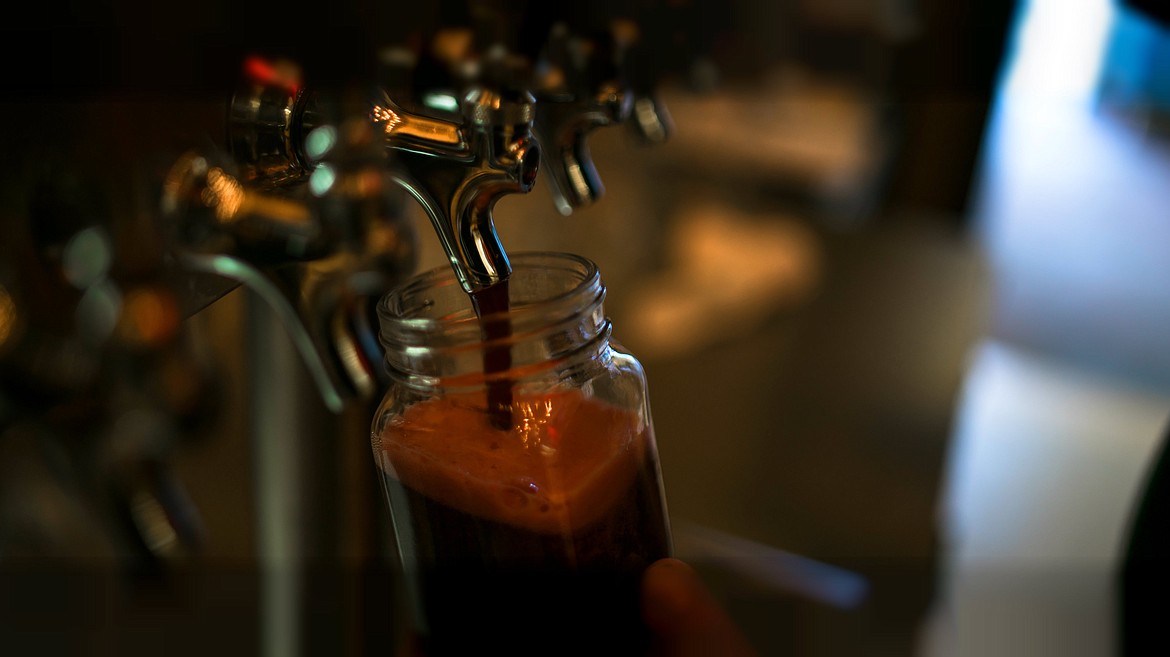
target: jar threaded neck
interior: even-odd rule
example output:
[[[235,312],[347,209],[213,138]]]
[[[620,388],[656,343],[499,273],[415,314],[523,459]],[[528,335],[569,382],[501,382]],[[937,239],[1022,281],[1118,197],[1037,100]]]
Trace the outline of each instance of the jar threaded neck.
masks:
[[[485,379],[482,357],[485,349],[509,348],[513,358],[509,371],[486,373],[488,377],[520,378],[575,358],[588,358],[607,348],[610,326],[603,309],[605,290],[596,265],[588,259],[569,253],[521,253],[511,258],[514,271],[508,280],[509,311],[477,318],[470,299],[449,267],[437,268],[418,275],[383,298],[378,307],[380,329],[379,338],[386,354],[385,364],[390,376],[399,382],[418,387],[482,384]],[[507,336],[485,341],[483,327],[488,322],[507,322]]]

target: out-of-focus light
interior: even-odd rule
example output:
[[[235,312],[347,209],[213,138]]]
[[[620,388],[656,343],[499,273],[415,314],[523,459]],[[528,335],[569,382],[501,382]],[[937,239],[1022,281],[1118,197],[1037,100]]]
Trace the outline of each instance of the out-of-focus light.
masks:
[[[116,286],[108,281],[103,281],[89,287],[78,303],[76,310],[76,319],[79,335],[90,344],[97,344],[108,338],[116,326],[121,312],[122,302],[121,295]]]
[[[16,305],[10,294],[4,286],[0,284],[0,347],[3,347],[8,340],[14,335],[18,316]]]
[[[661,120],[659,111],[652,98],[639,98],[634,105],[634,111],[636,120],[646,133],[647,138],[655,142],[660,142],[666,139],[666,129]]]
[[[381,191],[383,187],[383,180],[381,171],[372,169],[368,169],[359,173],[356,177],[356,189],[359,195],[365,197],[369,197]]]
[[[202,200],[206,204],[214,208],[217,219],[225,223],[234,220],[245,198],[245,192],[238,181],[218,167],[214,167],[207,172],[207,187],[204,191]]]
[[[305,151],[307,156],[313,160],[319,160],[331,151],[336,144],[337,140],[337,129],[330,125],[325,125],[314,129],[307,136],[305,140]]]
[[[279,86],[294,96],[299,90],[300,80],[300,71],[293,63],[281,60],[271,61],[259,56],[251,56],[246,59],[243,66],[244,75],[253,82],[263,85]]]
[[[389,108],[378,106],[374,106],[371,110],[371,120],[376,124],[384,124],[383,129],[386,134],[392,133],[402,122],[401,117],[395,112]]]
[[[360,351],[356,342],[348,337],[334,337],[333,344],[339,360],[353,385],[364,398],[372,395],[375,389],[375,383],[370,374],[370,364]],[[353,334],[346,327],[345,317],[340,313],[336,313],[333,318],[333,329],[335,336],[348,336]]]
[[[459,101],[455,96],[449,93],[439,92],[434,92],[424,95],[423,100],[423,104],[430,108],[451,112],[455,112],[459,110]]]
[[[336,181],[336,174],[332,167],[327,164],[321,164],[312,173],[309,180],[309,186],[312,193],[317,196],[322,196],[328,192],[333,186]]]
[[[131,506],[133,519],[148,547],[152,552],[162,554],[170,553],[176,548],[178,541],[178,536],[169,521],[165,510],[157,498],[143,492],[140,492],[134,496]]]
[[[125,295],[119,326],[119,332],[122,338],[129,342],[147,346],[164,344],[170,341],[178,332],[181,320],[177,303],[173,295],[167,290],[140,288],[131,291]]]
[[[102,279],[108,271],[112,260],[112,249],[104,231],[99,228],[91,227],[80,231],[73,236],[66,245],[63,254],[63,266],[65,278],[78,289],[85,289]]]
[[[1098,82],[1104,48],[1116,12],[1110,0],[1033,0],[1022,14],[1014,62],[1006,86],[1009,93],[1037,97],[1087,98]]]
[[[632,289],[631,314],[623,323],[623,341],[641,355],[659,359],[684,357],[759,327],[773,311],[799,306],[817,290],[822,276],[822,250],[816,235],[797,220],[773,214],[754,215],[735,211],[721,204],[695,204],[673,218],[666,239],[670,269]]]
[[[193,153],[186,153],[180,159],[170,170],[163,183],[163,194],[161,206],[164,213],[170,214],[179,211],[179,200],[189,176],[205,176],[208,166],[206,159]]]

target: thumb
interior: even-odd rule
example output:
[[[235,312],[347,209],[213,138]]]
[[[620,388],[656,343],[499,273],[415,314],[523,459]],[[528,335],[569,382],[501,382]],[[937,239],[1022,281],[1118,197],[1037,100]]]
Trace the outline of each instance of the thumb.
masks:
[[[664,657],[697,657],[701,655],[717,655],[729,657],[750,657],[756,654],[742,633],[718,604],[691,567],[676,559],[662,559],[651,565],[644,575],[642,589],[642,616],[653,634],[656,652]]]

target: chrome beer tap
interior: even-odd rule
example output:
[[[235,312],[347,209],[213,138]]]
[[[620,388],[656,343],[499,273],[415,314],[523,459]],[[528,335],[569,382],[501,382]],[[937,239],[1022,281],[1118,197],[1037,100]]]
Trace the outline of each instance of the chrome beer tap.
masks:
[[[661,71],[657,70],[648,40],[643,32],[647,22],[630,19],[618,19],[613,22],[612,28],[619,53],[620,67],[631,97],[628,126],[639,142],[648,145],[661,145],[667,141],[675,128],[669,112],[657,93],[657,88]]]
[[[321,35],[340,33],[297,17],[284,24],[306,27],[292,34],[270,24],[271,12],[256,12],[256,26],[233,25],[224,34],[184,29],[168,44],[161,25],[108,31],[112,38],[129,41],[126,71],[95,68],[100,83],[79,98],[30,104],[16,131],[14,195],[5,176],[2,212],[25,221],[0,221],[0,563],[18,552],[54,556],[54,547],[83,558],[99,551],[120,566],[181,564],[198,552],[203,528],[170,463],[180,447],[233,408],[245,408],[256,506],[256,556],[268,567],[279,554],[311,555],[315,520],[334,512],[322,491],[337,484],[307,446],[323,446],[378,393],[385,376],[373,310],[376,300],[416,269],[416,238],[401,209],[408,196],[421,204],[463,286],[470,293],[507,278],[511,267],[496,235],[494,209],[501,196],[531,191],[542,157],[562,213],[594,201],[602,191],[585,142],[590,129],[619,122],[631,110],[622,76],[611,61],[622,45],[556,31],[509,0],[467,0],[468,20],[449,7],[432,21],[433,5],[391,10],[397,26],[347,32],[370,38],[324,44]],[[394,60],[375,95],[324,85],[370,77],[346,55],[393,42],[412,52],[436,32],[459,33],[470,22],[481,29],[446,51],[454,74],[429,78],[410,57]],[[191,341],[200,339],[199,326],[184,321],[239,286],[251,290],[240,327],[211,335],[230,338],[230,358],[248,361],[242,399],[227,399],[239,377],[216,378]],[[99,210],[85,197],[67,207],[24,207],[25,172],[55,163],[73,164],[86,180],[118,197],[117,207]],[[223,60],[266,45],[302,57],[320,86],[307,86],[292,63],[246,59],[246,80],[227,106],[227,140],[179,155],[172,147],[199,146],[190,136],[215,131],[222,119]],[[288,656],[295,619],[263,630],[264,654]],[[264,618],[290,612],[303,592],[264,589]],[[49,62],[45,89],[57,87],[59,59]],[[357,411],[339,419],[325,416],[314,391],[330,411]],[[43,198],[68,199],[72,194],[54,186]],[[265,568],[264,581],[296,577]],[[554,65],[531,74],[543,52]],[[83,79],[89,69],[81,59],[75,73]],[[159,58],[143,65],[146,50]],[[92,42],[80,38],[78,55]],[[41,250],[47,230],[54,242]]]
[[[514,87],[525,89],[533,95],[535,113],[532,128],[540,144],[540,159],[557,211],[565,216],[598,200],[605,191],[589,151],[588,136],[595,128],[623,123],[630,113],[631,99],[622,70],[622,59],[627,49],[625,41],[635,35],[631,21],[617,21],[614,28],[579,30],[579,23],[598,24],[596,17],[586,20],[577,12],[559,7],[498,0],[470,0],[464,26],[447,28],[438,33],[427,54],[444,69],[445,78],[466,92],[484,88]]]
[[[366,165],[378,168],[424,208],[463,286],[469,291],[485,288],[508,276],[510,267],[496,234],[493,218],[495,204],[504,194],[528,192],[535,183],[540,151],[531,132],[535,117],[534,99],[527,91],[478,85],[463,92],[458,116],[436,117],[404,109],[382,90],[375,91],[367,106],[365,128],[351,122],[350,131],[370,129],[379,146],[381,162],[368,141],[364,142]],[[333,126],[322,122],[323,106],[333,101],[321,91],[305,90],[287,75],[291,68],[251,66],[268,72],[267,82],[256,85],[233,103],[231,142],[236,161],[240,161],[241,180],[261,193],[231,183],[216,166],[213,177],[200,182],[199,203],[210,199],[201,212],[234,213],[247,209],[239,219],[229,219],[233,246],[254,255],[311,260],[330,245],[329,227],[309,207],[271,198],[262,191],[306,185],[314,195],[336,171],[319,151]],[[200,223],[221,228],[225,222],[220,218]]]
[[[242,284],[259,294],[289,334],[330,411],[340,412],[346,398],[372,396],[382,376],[375,328],[370,318],[375,300],[414,269],[416,254],[413,229],[401,217],[402,196],[385,170],[385,154],[362,112],[352,108],[332,109],[330,101],[304,91],[293,66],[249,60],[250,79],[232,101],[228,142],[233,158],[217,153],[188,152],[173,166],[164,185],[162,207],[185,270],[219,276],[226,283],[203,294],[208,303],[230,286]]]
[[[421,204],[468,291],[491,285],[508,275],[510,268],[491,223],[494,205],[503,194],[529,191],[535,180],[540,154],[532,135],[533,101],[527,93],[483,88],[464,93],[459,118],[438,119],[405,110],[385,93],[335,96],[332,89],[308,89],[280,74],[249,83],[233,102],[230,143],[234,160],[193,153],[176,164],[168,181],[163,203],[189,269],[217,274],[252,288],[274,312],[257,318],[249,332],[259,336],[249,355],[259,370],[276,378],[257,399],[253,415],[261,523],[258,540],[262,553],[287,554],[294,561],[312,548],[298,529],[323,512],[305,493],[305,482],[315,475],[308,462],[285,459],[318,439],[304,428],[314,423],[311,409],[288,407],[298,392],[283,364],[288,362],[267,339],[274,314],[291,337],[330,409],[339,411],[346,391],[367,397],[384,375],[371,304],[415,267],[414,240],[395,203],[408,194]],[[286,627],[300,603],[295,571],[281,571],[267,577],[264,654],[290,655]]]
[[[534,84],[537,101],[536,131],[544,148],[544,163],[551,182],[555,205],[560,213],[567,216],[575,209],[590,205],[603,195],[604,187],[593,163],[587,140],[590,133],[597,128],[622,123],[630,113],[631,97],[622,81],[617,61],[617,43],[612,33],[603,32],[592,39],[573,33],[567,24],[559,22],[552,26],[543,57],[537,68]]]
[[[394,177],[419,202],[431,220],[446,253],[464,289],[470,292],[496,284],[510,275],[510,266],[493,224],[493,207],[504,194],[529,192],[535,182],[541,151],[531,134],[534,100],[528,92],[478,87],[467,92],[461,102],[462,123],[408,113],[383,93],[370,110],[372,122],[382,132],[386,149],[395,156]]]

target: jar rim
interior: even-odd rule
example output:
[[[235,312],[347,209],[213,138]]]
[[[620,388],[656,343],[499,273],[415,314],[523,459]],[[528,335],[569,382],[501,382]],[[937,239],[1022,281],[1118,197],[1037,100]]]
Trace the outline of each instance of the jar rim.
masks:
[[[521,333],[525,328],[563,320],[603,300],[605,292],[597,265],[586,257],[566,252],[532,251],[511,255],[512,271],[510,282],[539,270],[563,272],[571,277],[564,289],[546,297],[514,305],[507,310],[478,317],[471,310],[470,301],[465,311],[436,317],[422,315],[429,307],[427,299],[415,306],[405,306],[408,299],[425,296],[426,291],[456,288],[461,297],[467,297],[453,269],[447,265],[442,265],[416,275],[384,296],[377,305],[381,340],[385,349],[392,342],[400,346],[453,346],[459,343],[480,341],[482,324],[506,315],[514,330]],[[434,340],[437,335],[446,336],[438,345]]]

